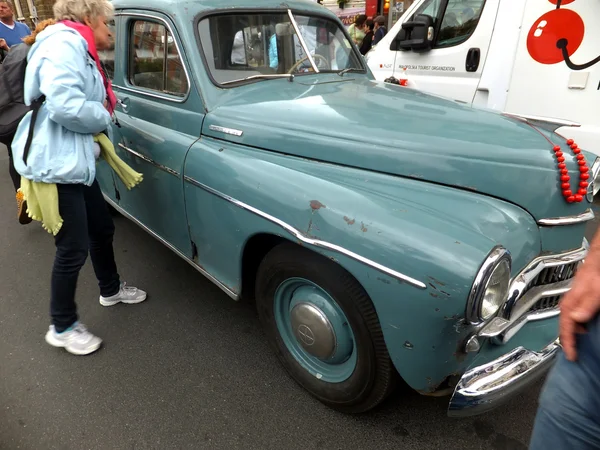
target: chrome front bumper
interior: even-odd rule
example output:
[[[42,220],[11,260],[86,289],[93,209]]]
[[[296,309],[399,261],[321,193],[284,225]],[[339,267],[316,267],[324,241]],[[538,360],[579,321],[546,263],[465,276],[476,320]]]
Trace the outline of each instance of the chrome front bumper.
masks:
[[[538,353],[519,347],[495,360],[467,371],[461,378],[450,401],[448,412],[449,417],[466,417],[481,414],[495,408],[511,398],[544,375],[548,371],[559,351],[561,343],[557,340]]]

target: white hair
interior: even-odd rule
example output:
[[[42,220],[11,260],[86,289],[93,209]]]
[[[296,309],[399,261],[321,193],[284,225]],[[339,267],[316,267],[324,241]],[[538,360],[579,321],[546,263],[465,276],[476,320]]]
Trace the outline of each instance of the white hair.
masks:
[[[69,20],[84,23],[86,18],[92,21],[99,17],[103,16],[109,19],[113,17],[114,13],[114,8],[112,4],[109,0],[57,0],[53,7],[54,14],[56,21],[65,20]]]

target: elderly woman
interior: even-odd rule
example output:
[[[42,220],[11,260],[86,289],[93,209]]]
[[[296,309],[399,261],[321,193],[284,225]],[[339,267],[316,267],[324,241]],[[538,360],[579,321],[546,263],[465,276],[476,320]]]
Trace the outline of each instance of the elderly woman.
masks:
[[[97,52],[108,48],[111,43],[111,33],[107,25],[113,13],[112,4],[106,0],[59,0],[54,5],[55,23],[37,30],[27,43],[33,44],[29,53],[25,81],[25,101],[29,104],[39,99],[45,101],[39,110],[35,124],[32,143],[25,164],[24,154],[32,113],[28,113],[20,124],[13,144],[16,169],[21,176],[35,183],[55,184],[58,192],[58,209],[64,223],[55,237],[56,253],[52,273],[50,310],[52,323],[46,335],[47,343],[77,355],[87,355],[99,349],[103,341],[91,333],[78,320],[75,296],[79,273],[89,252],[100,289],[100,305],[107,306],[140,303],[146,299],[146,293],[120,282],[113,251],[114,224],[95,177],[95,165],[99,150],[94,142],[94,135],[102,132],[110,133],[111,118],[116,102],[112,89],[101,67]]]

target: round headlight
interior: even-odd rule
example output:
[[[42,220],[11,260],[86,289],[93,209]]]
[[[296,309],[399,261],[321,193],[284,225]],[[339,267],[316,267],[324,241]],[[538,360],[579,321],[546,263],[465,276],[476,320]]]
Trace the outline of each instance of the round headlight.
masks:
[[[502,259],[493,271],[483,295],[480,306],[479,317],[483,320],[487,320],[497,313],[507,299],[510,279],[510,265],[507,259]]]
[[[511,274],[511,261],[510,252],[501,246],[497,246],[490,253],[483,263],[477,274],[470,293],[466,313],[466,317],[469,322],[473,324],[477,324],[488,320],[493,317],[506,302],[509,291],[509,286]]]

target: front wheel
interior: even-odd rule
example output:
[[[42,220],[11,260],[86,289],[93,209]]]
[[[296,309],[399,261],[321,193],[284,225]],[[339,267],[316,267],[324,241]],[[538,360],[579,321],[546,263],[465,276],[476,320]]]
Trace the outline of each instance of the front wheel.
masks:
[[[293,244],[282,244],[271,251],[261,263],[258,273],[256,296],[259,316],[268,338],[281,362],[294,379],[315,397],[328,406],[346,413],[360,413],[372,409],[384,400],[394,388],[395,371],[389,357],[377,315],[370,299],[360,284],[339,265],[317,254]]]

